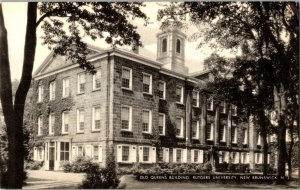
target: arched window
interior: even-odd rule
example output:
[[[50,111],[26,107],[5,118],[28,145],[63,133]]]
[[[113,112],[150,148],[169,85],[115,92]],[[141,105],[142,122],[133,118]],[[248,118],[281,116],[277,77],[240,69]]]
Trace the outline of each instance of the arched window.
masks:
[[[180,45],[181,47],[181,43],[179,39],[177,39],[176,44],[176,52],[179,53],[180,53],[181,49]]]
[[[165,37],[162,41],[162,52],[166,52],[167,50],[167,40]]]

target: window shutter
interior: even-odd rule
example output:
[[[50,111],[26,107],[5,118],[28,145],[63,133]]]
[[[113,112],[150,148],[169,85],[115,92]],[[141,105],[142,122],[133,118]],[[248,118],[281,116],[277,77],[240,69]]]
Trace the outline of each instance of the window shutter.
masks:
[[[150,162],[155,163],[156,163],[156,147],[151,147],[150,150],[151,150],[150,153]]]
[[[192,149],[191,152],[191,163],[194,163],[194,149]]]
[[[214,126],[215,125],[211,124],[210,131],[210,139],[213,140],[214,140]]]
[[[224,161],[228,163],[229,163],[229,152],[224,152],[225,156]]]
[[[182,162],[185,163],[187,162],[187,149],[183,149],[182,152]]]
[[[271,163],[270,162],[270,154],[267,154],[267,164]]]
[[[203,150],[199,150],[199,163],[203,163],[204,157],[204,151]]]
[[[143,162],[143,147],[141,146],[139,146],[139,162]]]
[[[137,158],[137,149],[136,151],[137,146],[133,145],[130,147],[130,154],[129,152],[130,159],[128,159],[132,162],[136,162]]]
[[[86,156],[88,157],[92,157],[92,152],[91,145],[86,145],[85,150],[86,148]]]
[[[173,148],[173,163],[176,163],[176,148]]]
[[[263,162],[263,154],[261,153],[259,154],[260,158],[260,164],[264,163]]]
[[[152,133],[152,112],[150,109],[149,114],[149,133]]]
[[[129,107],[129,130],[132,131],[132,107]]]
[[[42,162],[44,159],[44,157],[45,153],[44,155],[45,152],[43,147],[42,152]]]
[[[168,163],[169,161],[169,148],[163,148],[163,161]]]
[[[246,153],[245,157],[246,155],[245,163],[249,163],[249,153]]]
[[[98,149],[98,160],[99,162],[103,162],[103,151],[102,146],[99,146]]]
[[[123,146],[119,145],[117,147],[117,162],[122,162],[122,147]]]
[[[239,163],[239,152],[235,152],[235,163]]]
[[[38,157],[37,147],[34,147],[34,160],[39,160],[37,159]]]

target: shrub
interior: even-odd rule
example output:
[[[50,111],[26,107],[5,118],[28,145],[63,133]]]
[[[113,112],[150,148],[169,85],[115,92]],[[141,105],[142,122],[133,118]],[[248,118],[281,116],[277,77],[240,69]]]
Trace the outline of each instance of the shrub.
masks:
[[[100,168],[99,165],[95,164],[89,165],[91,166],[86,169],[86,177],[83,181],[81,185],[79,185],[79,188],[86,189],[98,189],[117,188],[119,185],[120,181],[117,175],[116,170],[116,164],[114,158],[114,157],[111,153],[107,158],[107,167],[105,168]]]
[[[212,170],[212,166],[210,162],[206,162],[203,167],[203,171],[206,172],[211,172]]]
[[[24,167],[26,168],[24,169],[34,170],[38,170],[43,166],[44,162],[42,161],[28,161],[30,162],[25,162]]]
[[[65,172],[69,172],[78,173],[85,172],[91,167],[96,164],[97,166],[97,164],[92,162],[91,158],[87,158],[82,156],[78,156],[73,162],[64,162],[61,164],[64,171]]]

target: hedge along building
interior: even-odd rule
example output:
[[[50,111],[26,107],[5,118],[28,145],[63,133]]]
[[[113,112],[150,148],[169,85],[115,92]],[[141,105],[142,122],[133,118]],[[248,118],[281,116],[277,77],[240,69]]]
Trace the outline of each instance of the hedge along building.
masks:
[[[161,32],[157,36],[157,59],[153,60],[138,54],[138,46],[132,51],[125,51],[116,48],[105,50],[90,46],[88,59],[95,67],[97,74],[93,75],[86,73],[80,69],[78,64],[69,63],[62,57],[50,54],[36,72],[34,78],[34,104],[36,108],[34,115],[37,121],[34,154],[34,160],[44,160],[46,170],[59,170],[63,161],[72,161],[78,156],[87,156],[104,167],[108,150],[113,150],[117,162],[121,167],[135,163],[151,164],[159,162],[186,163],[198,163],[211,162],[214,167],[225,161],[231,163],[250,163],[250,167],[254,168],[255,163],[262,163],[262,155],[257,142],[258,138],[253,125],[238,122],[236,107],[226,102],[218,103],[198,91],[208,80],[212,80],[211,74],[207,71],[189,74],[188,69],[185,65],[185,35],[175,27]]]

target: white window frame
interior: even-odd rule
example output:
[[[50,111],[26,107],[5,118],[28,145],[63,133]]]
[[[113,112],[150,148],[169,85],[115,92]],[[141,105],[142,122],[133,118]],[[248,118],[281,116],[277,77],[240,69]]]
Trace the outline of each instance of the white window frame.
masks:
[[[43,102],[44,90],[44,86],[43,85],[39,85],[38,88],[38,101],[39,103]]]
[[[210,137],[205,140],[212,141],[214,140],[214,133],[213,135],[214,131],[214,124],[212,123],[210,123]]]
[[[223,135],[221,139],[220,138],[220,142],[226,142],[226,134],[227,130],[226,129],[226,125],[221,125],[222,128],[223,126]]]
[[[95,125],[95,113],[96,109],[99,109],[100,111],[100,127],[101,129],[101,107],[99,104],[98,106],[94,106],[92,109],[92,131],[100,131],[100,129],[97,129],[95,127],[96,123]]]
[[[196,95],[197,97],[196,97],[196,105],[193,105],[193,107],[197,107],[197,108],[200,106],[200,102],[199,99],[200,99],[200,94],[199,91],[194,90],[193,93],[196,93]],[[192,98],[194,98],[192,97]],[[193,96],[193,95],[192,95]]]
[[[152,163],[151,156],[152,151],[152,147],[150,146],[140,146],[138,147],[139,153],[139,162],[142,163]],[[150,149],[149,150],[148,160],[146,162],[144,159],[144,149],[146,148]]]
[[[176,133],[176,137],[179,138],[184,138],[183,132],[184,126],[184,121],[183,117],[177,117],[176,120],[179,119],[181,120],[180,133],[179,137],[177,134],[177,131]],[[176,123],[176,132],[177,130],[177,121]]]
[[[77,111],[77,118],[76,116],[77,120],[77,125],[76,129],[77,133],[83,133],[84,131],[84,129],[82,130],[80,130],[80,113],[83,112],[83,119],[84,127],[85,129],[85,109],[83,108],[78,108]]]
[[[150,77],[149,91],[148,92],[144,92],[144,89],[142,90],[144,94],[147,94],[152,95],[152,87],[153,89],[152,84],[152,75],[147,73],[143,73],[145,72],[141,73],[143,74],[143,79],[145,74],[145,76],[148,76]],[[143,80],[143,84],[144,86],[144,82]]]
[[[184,87],[179,85],[177,85],[176,88],[176,103],[179,104],[183,104],[184,98]],[[177,88],[181,87],[179,88],[181,88],[181,95],[180,102],[177,101]]]
[[[148,131],[144,131],[144,129],[142,129],[142,132],[145,133],[150,133],[148,134],[152,133],[152,111],[148,109],[143,109],[142,111],[142,115],[143,113],[144,112],[148,112],[149,116],[148,126],[149,124],[148,129]],[[142,117],[142,121],[143,123],[143,119]],[[143,118],[143,114],[142,116]]]
[[[52,101],[50,100],[55,100],[56,87],[56,83],[57,82],[54,81],[50,82],[49,89],[49,100]]]
[[[221,113],[226,114],[226,102],[225,101],[221,101],[221,104],[223,104],[223,110],[220,110]]]
[[[97,73],[101,73],[99,74],[100,76],[100,81],[102,77],[101,69],[96,69],[96,72],[93,76],[93,90],[97,90],[101,89],[101,81],[100,83],[100,87],[97,88],[96,86],[96,82],[97,78],[96,77]]]
[[[163,116],[163,127],[162,125],[163,129],[163,133],[160,133],[161,136],[165,136],[165,123],[166,125],[165,114],[163,113],[159,113],[159,117],[162,116]]]
[[[247,145],[248,143],[248,129],[244,129],[243,133],[244,131],[244,136],[243,145]]]
[[[128,90],[132,90],[132,69],[128,67],[122,66],[121,77],[121,88],[124,89]],[[123,69],[128,69],[130,73],[129,84],[129,88],[125,87],[122,86],[123,73]]]
[[[261,135],[262,134],[258,133],[257,140],[257,145],[261,145],[262,144],[261,141],[262,137],[261,139]]]
[[[69,132],[70,125],[69,124],[70,119],[69,116],[69,111],[66,111],[62,112],[62,134],[68,134]],[[66,113],[68,116],[68,131],[65,130],[65,117]]]
[[[54,118],[54,125],[55,123],[55,114],[54,113],[50,113],[49,116],[49,135],[54,135],[54,129],[52,125],[52,118]]]
[[[93,161],[98,162],[103,162],[103,150],[101,145],[92,145],[92,156],[91,154]],[[98,147],[98,159],[94,159],[94,151],[95,147]]]
[[[163,84],[163,96],[161,99],[159,96],[160,99],[165,100],[166,98],[166,82],[161,80],[158,82]]]
[[[65,98],[70,96],[70,81],[69,77],[67,77],[63,79],[63,92],[62,97]],[[68,92],[66,92],[66,87],[68,87]]]
[[[86,89],[85,88],[86,84],[85,73],[78,73],[77,76],[77,93],[79,94],[83,94],[84,93]],[[84,84],[84,91],[81,91],[80,89],[80,85],[83,84]],[[81,75],[83,78],[83,83],[81,80]]]
[[[121,131],[132,131],[132,107],[130,106],[125,105],[121,105]],[[129,108],[129,118],[128,125],[128,129],[122,129],[122,108],[125,107]]]
[[[211,105],[207,105],[207,110],[212,111],[214,110],[214,101],[212,97],[210,104]]]
[[[198,119],[196,122],[196,137],[193,137],[193,135],[192,135],[192,139],[199,139],[199,134],[200,122]],[[193,124],[192,127],[194,127]],[[192,121],[192,123],[193,123],[193,122]],[[193,129],[192,130],[193,132]]]
[[[38,134],[36,135],[41,136],[43,135],[42,130],[43,132],[43,120],[42,116],[39,116],[38,119]]]
[[[238,131],[237,126],[233,126],[234,130],[234,135],[232,140],[232,144],[237,144],[237,133]]]
[[[181,148],[173,148],[173,153],[174,157],[172,157],[176,160],[173,160],[173,163],[178,163],[183,163],[183,149]],[[181,154],[180,157],[180,161],[178,162],[177,159],[177,150],[180,150]]]

